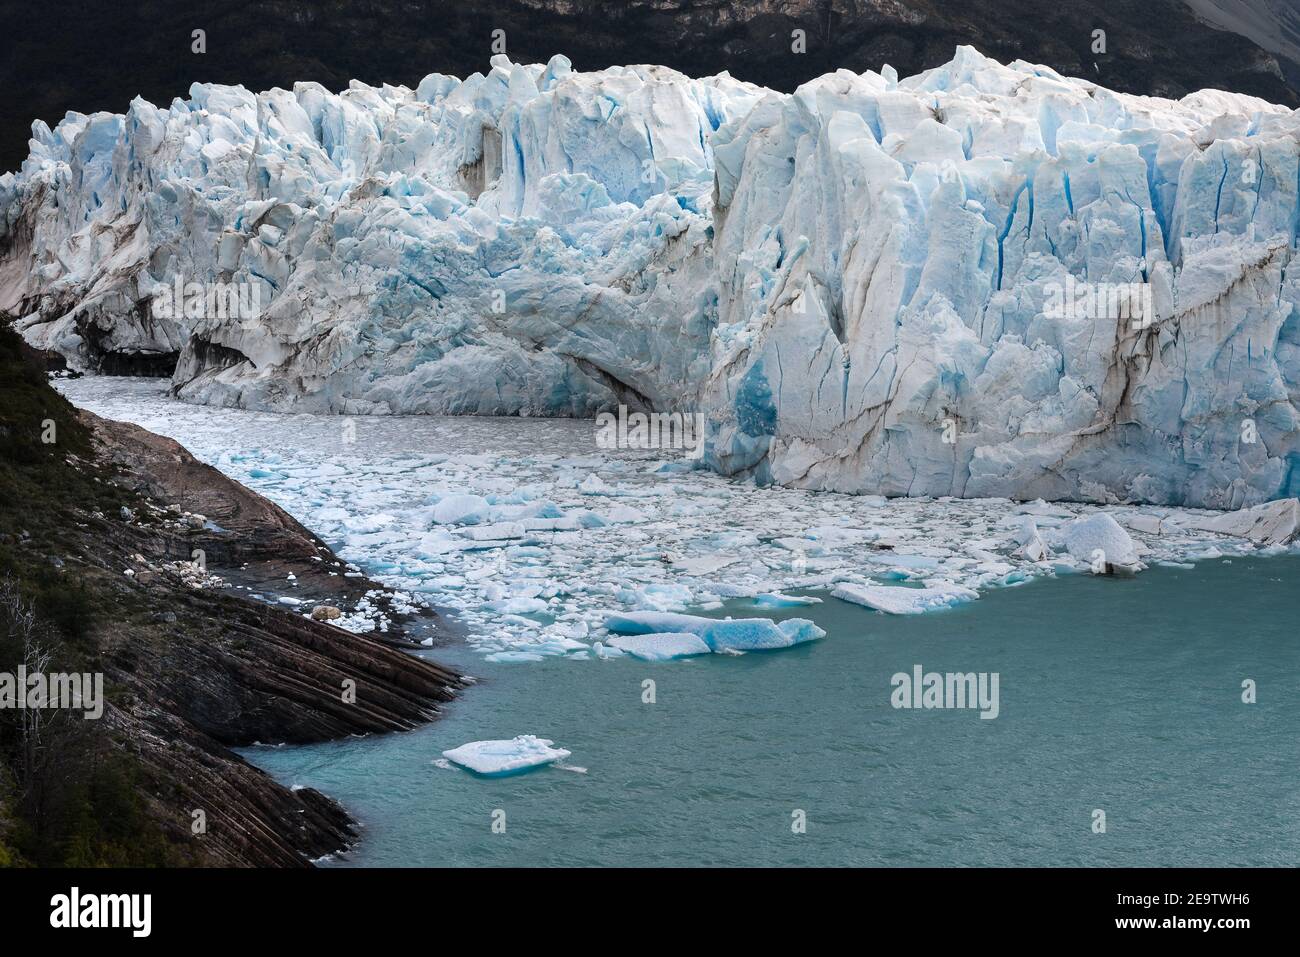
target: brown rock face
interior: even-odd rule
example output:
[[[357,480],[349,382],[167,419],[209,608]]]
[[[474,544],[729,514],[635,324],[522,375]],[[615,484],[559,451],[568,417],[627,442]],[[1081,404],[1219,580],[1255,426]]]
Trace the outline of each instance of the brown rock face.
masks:
[[[396,615],[387,635],[354,633],[303,614],[318,602],[349,610],[363,594],[382,607],[377,585],[347,568],[326,545],[278,507],[202,463],[172,440],[75,410],[47,385],[43,362],[0,322],[0,603],[0,653],[9,672],[30,653],[14,634],[35,635],[54,670],[103,675],[102,719],[88,722],[72,711],[50,712],[45,738],[36,739],[6,711],[0,724],[0,858],[31,863],[185,863],[228,866],[303,866],[356,840],[351,820],[339,805],[312,789],[289,790],[230,750],[255,743],[305,743],[351,735],[408,730],[433,718],[462,685],[459,675],[392,646],[410,644]],[[447,631],[441,617],[429,612],[407,622],[422,635]],[[298,596],[295,610],[274,602],[278,593]],[[32,761],[43,749],[53,760]]]
[[[344,848],[355,837],[345,811],[312,789],[289,791],[227,749],[259,742],[307,743],[350,735],[407,730],[433,718],[461,685],[455,673],[400,651],[385,643],[219,587],[198,587],[175,572],[171,563],[190,560],[196,549],[204,550],[209,575],[235,575],[246,565],[245,580],[281,585],[293,574],[299,590],[331,595],[343,603],[379,586],[367,579],[337,574],[344,567],[326,545],[278,507],[196,459],[176,443],[129,424],[113,422],[82,412],[100,459],[118,466],[114,481],[147,501],[128,517],[94,515],[88,523],[86,556],[94,555],[105,572],[120,575],[116,565],[134,569],[128,585],[151,611],[100,636],[106,680],[121,689],[123,702],[110,709],[110,718],[158,784],[150,805],[178,841],[189,843],[203,864],[290,866]],[[185,835],[196,810],[206,813],[206,833]],[[177,510],[201,514],[207,520],[196,530]]]

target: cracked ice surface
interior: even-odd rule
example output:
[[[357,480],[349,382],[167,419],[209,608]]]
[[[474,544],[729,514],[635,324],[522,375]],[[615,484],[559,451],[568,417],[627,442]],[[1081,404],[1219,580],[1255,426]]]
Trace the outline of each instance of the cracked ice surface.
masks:
[[[137,354],[179,356],[172,382],[187,401],[281,411],[584,415],[624,402],[707,415],[706,461],[718,471],[831,491],[1239,507],[1300,493],[1300,277],[1294,265],[1300,210],[1300,116],[1250,96],[1203,90],[1177,100],[1125,95],[1021,61],[1003,65],[962,46],[950,62],[913,77],[837,70],[784,95],[720,76],[696,80],[654,65],[575,73],[563,57],[528,66],[495,56],[486,75],[426,77],[416,89],[355,83],[337,95],[313,83],[258,93],[202,83],[164,109],[135,99],[124,114],[70,114],[54,129],[35,123],[31,155],[18,175],[0,175],[0,310],[14,312],[26,338],[83,366]],[[260,290],[264,311],[255,319],[150,315],[149,297],[178,280],[240,282]],[[1048,309],[1053,290],[1072,283],[1146,286],[1152,310],[1140,325],[1094,309]]]
[[[843,586],[850,600],[865,599],[903,613],[971,599],[972,593],[1089,569],[1091,553],[1076,559],[1066,547],[1072,522],[1104,512],[1122,527],[1099,536],[1081,524],[1089,548],[1116,540],[1145,564],[1192,561],[1242,554],[1276,554],[1294,546],[1268,543],[1296,534],[1295,502],[1276,503],[1268,516],[1159,507],[1107,507],[984,499],[893,499],[770,487],[701,470],[666,469],[654,451],[598,450],[591,421],[424,416],[351,419],[321,415],[286,415],[195,407],[166,398],[158,381],[88,378],[58,383],[76,405],[174,437],[199,457],[278,503],[376,579],[458,612],[469,625],[469,642],[498,661],[528,661],[559,655],[578,658],[619,656],[603,626],[615,614],[699,611],[731,598],[757,598],[751,617],[761,618],[796,589],[824,593]],[[1045,549],[1044,560],[1032,561],[1034,543]],[[347,429],[355,427],[355,443],[343,442]]]

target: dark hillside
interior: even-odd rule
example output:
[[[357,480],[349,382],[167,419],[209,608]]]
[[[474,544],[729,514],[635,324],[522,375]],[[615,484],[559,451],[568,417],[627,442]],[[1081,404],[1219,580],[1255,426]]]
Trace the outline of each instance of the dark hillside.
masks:
[[[0,329],[0,673],[101,672],[107,701],[101,720],[84,720],[80,711],[0,709],[0,864],[144,866],[166,864],[299,866],[345,846],[355,836],[344,809],[316,791],[286,789],[228,749],[257,742],[316,741],[351,734],[405,730],[431,718],[460,685],[457,676],[388,645],[237,594],[212,576],[242,572],[248,580],[298,578],[305,592],[341,606],[375,583],[326,573],[340,564],[327,547],[280,509],[189,456],[179,445],[143,430],[78,412],[49,386],[38,358],[6,326]],[[189,560],[198,548],[208,557],[205,574]],[[345,681],[355,687],[355,701],[344,700]],[[220,521],[200,521],[198,504]],[[199,811],[206,826],[195,834]]]

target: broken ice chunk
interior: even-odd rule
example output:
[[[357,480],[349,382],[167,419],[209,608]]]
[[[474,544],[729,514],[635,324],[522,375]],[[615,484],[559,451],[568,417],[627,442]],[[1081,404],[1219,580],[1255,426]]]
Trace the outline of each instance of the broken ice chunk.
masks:
[[[1300,533],[1300,502],[1295,497],[1267,503],[1251,508],[1209,516],[1189,516],[1179,523],[1181,527],[1204,530],[1246,538],[1261,544],[1281,544],[1294,541]]]
[[[844,583],[832,590],[832,597],[859,604],[890,614],[918,614],[978,598],[978,593],[972,589],[950,583],[916,588],[897,586],[863,585]]]
[[[613,524],[645,522],[648,517],[641,511],[626,505],[620,505],[613,508],[602,516],[606,522]]]
[[[1125,570],[1135,570],[1140,564],[1135,545],[1129,534],[1107,513],[1098,513],[1078,520],[1067,527],[1064,532],[1064,541],[1067,551],[1073,558],[1095,566],[1100,562],[1105,564],[1107,571],[1112,571],[1111,566],[1115,566],[1114,571]]]
[[[619,635],[610,639],[608,644],[643,660],[656,661],[663,661],[710,653],[712,649],[704,640],[695,634],[680,633],[656,633],[636,635]]]
[[[710,626],[705,627],[701,636],[715,652],[765,650],[789,647],[794,641],[778,628],[771,619],[743,619],[710,620]]]
[[[761,593],[754,598],[754,604],[761,607],[781,608],[806,606],[822,602],[820,598],[808,596],[793,596],[772,592],[770,593]]]
[[[505,615],[523,615],[544,612],[548,606],[547,602],[539,598],[517,597],[503,598],[485,602],[482,607],[486,610]]]
[[[698,634],[703,626],[715,624],[715,620],[691,615],[666,612],[641,611],[608,615],[604,627],[615,634],[647,634],[659,632],[686,632]]]
[[[916,554],[903,554],[892,552],[885,552],[880,554],[870,556],[873,561],[879,562],[893,568],[918,571],[927,571],[935,569],[939,566],[938,558]]]
[[[443,752],[443,757],[480,775],[491,777],[501,777],[519,773],[566,758],[572,753],[568,750],[552,747],[553,741],[530,735],[522,735],[508,740],[491,740],[471,742]]]
[[[1123,523],[1128,528],[1141,533],[1156,536],[1166,535],[1166,527],[1161,518],[1155,515],[1135,513],[1124,517]]]
[[[778,628],[795,644],[816,640],[825,637],[826,631],[809,620],[800,618],[791,618],[779,623]]]
[[[1032,562],[1038,562],[1046,560],[1050,554],[1050,550],[1044,541],[1033,518],[1026,515],[1019,531],[1018,540],[1021,547],[1016,554]]]
[[[432,518],[437,524],[476,524],[483,521],[489,513],[489,504],[483,497],[471,494],[454,494],[441,499],[433,509]]]
[[[683,632],[696,635],[704,640],[712,651],[741,651],[764,650],[788,647],[795,642],[770,619],[760,618],[732,619],[714,619],[690,615],[659,612],[632,612],[608,616],[604,626],[612,632],[626,634],[646,634],[658,632]]]
[[[512,650],[505,650],[488,654],[484,660],[496,663],[525,663],[538,662],[544,660],[544,656],[535,652]]]
[[[710,575],[727,566],[742,561],[740,557],[734,556],[711,554],[707,555],[675,559],[672,563],[672,568],[685,574],[696,576]]]
[[[464,537],[476,542],[495,541],[524,538],[527,530],[524,523],[520,522],[486,524],[464,529],[461,533]]]

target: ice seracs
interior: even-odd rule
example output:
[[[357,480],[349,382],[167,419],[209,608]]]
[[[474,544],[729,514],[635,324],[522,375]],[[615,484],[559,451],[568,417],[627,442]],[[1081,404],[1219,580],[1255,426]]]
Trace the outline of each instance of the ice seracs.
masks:
[[[571,751],[553,747],[554,742],[534,735],[521,735],[512,739],[476,741],[442,752],[444,758],[478,774],[489,777],[501,777],[516,774],[559,761],[570,756]]]
[[[16,313],[26,338],[87,368],[172,372],[173,389],[187,401],[281,411],[586,415],[620,406],[705,415],[705,462],[716,470],[806,488],[903,496],[1009,497],[1234,509],[1300,494],[1300,289],[1292,269],[1300,210],[1300,118],[1289,110],[1243,95],[1204,90],[1177,101],[1122,94],[1021,61],[1003,65],[962,46],[950,62],[916,76],[837,70],[784,95],[721,76],[695,80],[654,65],[576,73],[564,57],[526,66],[495,56],[488,71],[462,80],[433,73],[413,89],[356,83],[336,94],[310,82],[260,93],[204,83],[164,108],[136,99],[124,114],[69,115],[53,129],[38,121],[23,170],[0,177],[0,310]],[[255,287],[257,315],[202,308],[159,314],[150,303],[177,281]],[[584,490],[603,498],[595,475]]]
[[[415,89],[357,83],[337,95],[312,82],[255,94],[241,88],[195,83],[188,98],[160,108],[137,98],[124,115],[69,116],[53,130],[38,122],[25,170],[0,179],[0,232],[32,234],[0,264],[0,309],[21,309],[27,338],[64,352],[78,365],[119,367],[145,356],[173,364],[176,393],[192,401],[262,408],[373,413],[404,411],[486,414],[592,415],[619,394],[639,406],[667,407],[703,377],[713,306],[708,297],[712,130],[764,92],[724,76],[696,81],[654,65],[574,74],[562,55],[543,65],[520,65],[498,55],[487,72],[462,80],[431,74]],[[257,315],[226,315],[204,308],[160,315],[151,304],[178,276],[201,285],[222,282],[256,289]]]

